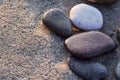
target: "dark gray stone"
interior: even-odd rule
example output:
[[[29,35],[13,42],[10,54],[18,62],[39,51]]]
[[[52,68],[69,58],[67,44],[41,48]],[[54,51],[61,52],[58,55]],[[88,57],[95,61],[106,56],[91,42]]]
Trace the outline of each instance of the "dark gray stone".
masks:
[[[108,74],[108,72],[105,66],[99,63],[93,62],[84,61],[80,60],[77,59],[72,57],[72,59],[71,57],[68,63],[71,70],[77,75],[82,78],[86,80],[103,80]]]
[[[120,26],[117,31],[117,37],[120,43]]]
[[[115,73],[117,80],[120,80],[120,64],[119,62],[115,71]]]
[[[48,11],[44,14],[43,19],[42,19],[44,24],[53,31],[59,35],[63,37],[68,37],[72,35],[72,28],[71,23],[68,17],[61,11],[57,9],[52,9]]]
[[[87,0],[94,3],[98,3],[102,4],[107,3],[111,3],[116,1],[118,0]]]
[[[110,37],[103,33],[98,31],[91,31],[89,32],[81,33],[73,36],[65,40],[65,44],[66,46],[73,56],[75,56],[81,59],[85,59],[97,56],[103,53],[111,51],[115,49],[116,48],[116,44]]]

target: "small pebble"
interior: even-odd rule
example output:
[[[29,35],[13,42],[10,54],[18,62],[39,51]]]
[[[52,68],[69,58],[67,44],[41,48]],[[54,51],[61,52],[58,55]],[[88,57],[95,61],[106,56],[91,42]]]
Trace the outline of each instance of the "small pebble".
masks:
[[[104,77],[105,79],[108,74],[108,72],[105,66],[99,63],[86,61],[79,60],[75,58],[72,57],[72,59],[71,57],[68,63],[69,66],[72,71],[77,75],[85,80],[104,80]]]
[[[111,3],[116,1],[118,0],[87,0],[94,3],[98,3],[102,4],[107,3]]]
[[[70,18],[74,25],[80,29],[87,30],[97,30],[101,28],[102,28],[103,24],[103,17],[100,11],[96,8],[86,4],[81,3],[83,4],[79,4],[73,7],[70,11]]]
[[[44,14],[43,19],[42,19],[44,24],[50,29],[59,35],[63,37],[68,37],[72,35],[72,28],[71,23],[69,19],[61,10],[56,9],[52,9],[48,11]]]
[[[98,31],[91,31],[83,33],[82,33],[72,36],[69,38],[65,40],[65,44],[68,50],[70,51],[72,55],[78,58],[82,59],[86,59],[94,57],[107,52],[114,50],[116,48],[116,44],[110,37],[103,33]]]
[[[116,75],[117,80],[120,80],[120,62],[117,66],[115,73]]]

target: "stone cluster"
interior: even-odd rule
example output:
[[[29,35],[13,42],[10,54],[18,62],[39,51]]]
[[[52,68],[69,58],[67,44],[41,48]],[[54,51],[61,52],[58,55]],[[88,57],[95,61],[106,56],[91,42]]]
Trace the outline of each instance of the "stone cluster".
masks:
[[[88,58],[89,59],[96,57],[105,53],[108,53],[116,49],[116,44],[112,38],[104,33],[96,30],[98,30],[102,28],[104,23],[102,13],[96,8],[92,6],[87,4],[82,3],[72,7],[70,11],[70,15],[69,17],[59,9],[52,9],[48,11],[43,15],[42,20],[44,24],[47,27],[55,33],[60,36],[66,38],[65,43],[66,48],[69,50],[72,56],[69,60],[68,63],[69,66],[72,71],[77,75],[82,78],[86,80],[103,80],[108,74],[107,68],[103,64],[95,62],[89,62]],[[117,0],[87,0],[94,3],[108,3],[116,1]],[[79,29],[86,31],[86,32],[76,34],[76,35],[73,34],[72,25],[72,24]],[[120,74],[120,65],[118,65],[116,71],[117,78],[120,78],[119,72]]]

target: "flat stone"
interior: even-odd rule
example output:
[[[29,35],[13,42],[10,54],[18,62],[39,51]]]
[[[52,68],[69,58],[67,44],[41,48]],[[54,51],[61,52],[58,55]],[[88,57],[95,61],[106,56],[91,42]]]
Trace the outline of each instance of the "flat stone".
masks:
[[[80,29],[87,30],[97,30],[101,28],[102,28],[103,24],[103,17],[100,11],[96,8],[86,4],[81,3],[83,4],[79,4],[73,7],[70,11],[70,18],[74,25]]]
[[[50,29],[59,35],[63,37],[68,37],[72,35],[72,28],[71,23],[69,19],[61,10],[56,9],[52,9],[48,11],[44,14],[43,19],[42,19],[44,24]]]
[[[72,57],[72,59],[71,57],[68,63],[69,66],[72,71],[77,75],[85,80],[104,80],[104,77],[105,79],[108,74],[108,72],[105,66],[99,63],[86,61],[80,60],[77,59]]]
[[[117,80],[120,80],[120,64],[119,62],[115,71],[116,76]]]
[[[98,3],[102,4],[107,3],[111,3],[116,1],[118,0],[87,0],[94,3]]]
[[[103,33],[98,31],[88,31],[90,32],[81,33],[73,36],[65,40],[65,44],[66,46],[73,56],[75,56],[81,59],[85,59],[97,56],[110,51],[114,50],[116,48],[116,44],[110,37]]]

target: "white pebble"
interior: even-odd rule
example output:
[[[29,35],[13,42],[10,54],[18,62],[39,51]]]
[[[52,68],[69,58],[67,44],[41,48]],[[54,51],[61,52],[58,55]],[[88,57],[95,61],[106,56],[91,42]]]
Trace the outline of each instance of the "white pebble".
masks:
[[[74,25],[79,28],[85,30],[96,30],[102,28],[103,24],[103,18],[101,12],[96,8],[86,4],[81,3],[83,4],[79,4],[73,7],[70,11],[70,18]]]

